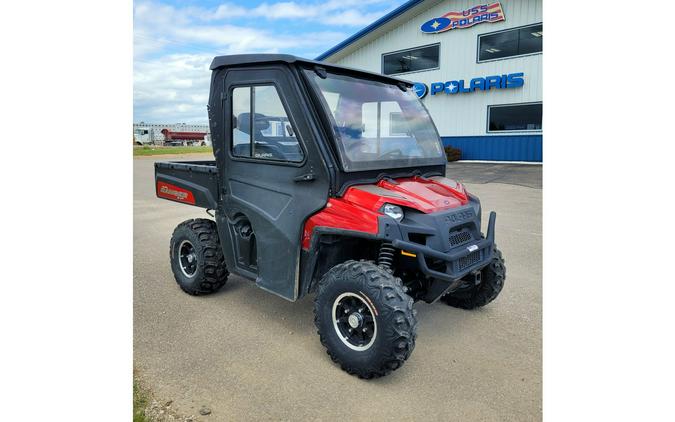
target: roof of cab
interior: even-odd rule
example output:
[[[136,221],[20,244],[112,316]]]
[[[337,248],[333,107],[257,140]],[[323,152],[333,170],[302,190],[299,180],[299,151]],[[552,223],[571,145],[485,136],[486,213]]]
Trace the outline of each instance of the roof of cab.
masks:
[[[226,67],[266,63],[278,63],[280,62],[292,64],[296,63],[307,64],[313,66],[320,66],[329,69],[340,70],[363,75],[393,83],[403,82],[408,85],[413,85],[410,81],[381,74],[319,61],[301,58],[296,56],[285,54],[238,54],[232,55],[218,56],[214,58],[210,66],[211,71],[222,67]]]

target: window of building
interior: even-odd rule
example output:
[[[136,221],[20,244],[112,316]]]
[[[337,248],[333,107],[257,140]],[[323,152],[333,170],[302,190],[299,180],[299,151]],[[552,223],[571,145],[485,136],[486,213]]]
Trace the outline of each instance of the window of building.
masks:
[[[303,158],[303,152],[297,139],[296,133],[284,108],[275,86],[271,85],[237,87],[232,90],[232,152],[233,156],[283,161],[300,162]]]
[[[439,68],[440,44],[427,46],[390,53],[383,54],[382,63],[382,74],[389,75],[420,71]]]
[[[526,131],[542,131],[542,113],[543,103],[528,103],[524,104],[494,105],[488,107],[488,132]]]
[[[478,62],[514,57],[538,53],[542,53],[543,35],[543,24],[537,24],[524,27],[516,28],[493,33],[478,35]]]

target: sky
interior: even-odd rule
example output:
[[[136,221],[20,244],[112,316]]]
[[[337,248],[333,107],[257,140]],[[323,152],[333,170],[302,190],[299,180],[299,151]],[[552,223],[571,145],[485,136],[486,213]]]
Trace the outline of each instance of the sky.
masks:
[[[207,123],[206,108],[209,93],[210,75],[209,64],[215,55],[249,53],[286,53],[312,59],[402,4],[405,0],[390,1],[374,0],[281,1],[187,1],[134,1],[134,122],[157,123]]]

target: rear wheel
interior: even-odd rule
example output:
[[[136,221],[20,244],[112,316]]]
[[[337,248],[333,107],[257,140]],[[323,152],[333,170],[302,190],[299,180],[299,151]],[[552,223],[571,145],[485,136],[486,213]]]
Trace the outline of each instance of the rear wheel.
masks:
[[[496,298],[502,290],[506,276],[506,271],[505,262],[500,251],[495,247],[494,249],[493,258],[489,264],[481,270],[481,282],[467,290],[462,290],[445,295],[440,300],[450,306],[465,309],[473,309],[485,306]]]
[[[400,280],[371,262],[348,261],[332,268],[320,281],[314,307],[315,323],[322,343],[333,360],[341,365],[342,369],[361,378],[371,378],[383,376],[403,365],[414,349],[417,323],[412,298],[405,293]]]
[[[171,265],[176,281],[182,290],[191,295],[203,295],[216,292],[226,283],[229,273],[226,268],[215,222],[207,219],[191,219],[179,224],[174,231],[170,244],[170,257]]]

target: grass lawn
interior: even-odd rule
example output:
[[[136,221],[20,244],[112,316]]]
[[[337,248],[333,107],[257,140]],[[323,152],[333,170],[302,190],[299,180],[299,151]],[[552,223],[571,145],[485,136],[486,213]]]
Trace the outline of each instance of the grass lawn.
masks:
[[[133,422],[147,422],[148,420],[145,415],[145,409],[148,404],[148,397],[147,393],[139,386],[136,380],[134,380],[133,385]]]
[[[194,146],[174,147],[152,146],[145,146],[141,147],[133,147],[133,156],[144,156],[168,154],[178,154],[201,153],[212,153],[212,147],[208,146]]]

